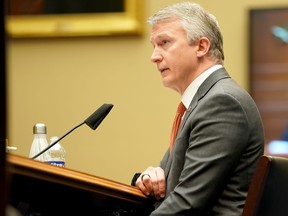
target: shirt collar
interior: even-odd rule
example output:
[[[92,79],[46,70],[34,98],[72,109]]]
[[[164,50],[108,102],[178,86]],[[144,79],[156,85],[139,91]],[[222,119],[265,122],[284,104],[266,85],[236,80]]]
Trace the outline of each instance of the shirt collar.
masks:
[[[188,110],[188,108],[189,106],[198,89],[203,82],[214,72],[219,69],[223,67],[222,65],[218,64],[211,67],[202,73],[194,80],[190,83],[190,84],[186,89],[183,94],[181,100],[182,102]]]

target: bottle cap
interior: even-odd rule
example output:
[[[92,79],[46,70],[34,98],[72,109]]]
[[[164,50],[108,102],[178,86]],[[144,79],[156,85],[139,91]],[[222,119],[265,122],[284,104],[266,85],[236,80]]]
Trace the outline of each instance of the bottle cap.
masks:
[[[46,134],[47,133],[47,129],[45,125],[46,124],[40,123],[36,123],[38,124],[34,125],[33,130],[33,134]]]

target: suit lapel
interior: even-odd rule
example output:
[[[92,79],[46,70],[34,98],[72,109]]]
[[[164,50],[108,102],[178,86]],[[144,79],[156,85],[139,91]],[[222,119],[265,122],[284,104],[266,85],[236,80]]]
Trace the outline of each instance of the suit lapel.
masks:
[[[180,134],[188,118],[195,108],[197,107],[198,101],[200,101],[206,94],[218,81],[223,79],[230,78],[230,77],[225,68],[220,68],[211,74],[200,86],[190,104],[184,116],[181,124],[179,130],[178,134]],[[166,165],[164,168],[165,175],[166,179],[167,179],[171,166],[173,159],[172,155],[170,154],[169,154],[165,156],[168,157]]]
[[[180,132],[185,124],[185,123],[189,116],[193,111],[196,107],[198,103],[206,94],[217,82],[223,79],[230,78],[229,74],[227,72],[224,68],[220,68],[211,74],[200,86],[190,104],[183,118],[182,125],[181,123],[180,128],[179,130]]]

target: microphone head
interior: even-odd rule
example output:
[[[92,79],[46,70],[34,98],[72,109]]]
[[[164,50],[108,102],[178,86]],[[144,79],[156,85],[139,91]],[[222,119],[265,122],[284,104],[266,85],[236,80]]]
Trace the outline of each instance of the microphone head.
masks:
[[[91,115],[84,121],[91,129],[95,130],[100,124],[108,114],[112,108],[114,106],[111,104],[104,104],[99,108]]]

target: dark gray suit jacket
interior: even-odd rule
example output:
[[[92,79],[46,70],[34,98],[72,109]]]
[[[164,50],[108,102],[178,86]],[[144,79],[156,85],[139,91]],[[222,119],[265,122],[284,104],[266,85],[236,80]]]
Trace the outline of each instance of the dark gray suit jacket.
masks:
[[[166,178],[167,193],[165,198],[151,215],[155,215],[159,216],[164,215],[194,215],[206,215],[241,216],[250,181],[259,158],[263,154],[264,148],[264,135],[262,123],[258,110],[253,100],[247,92],[234,82],[223,67],[210,75],[199,88],[190,105],[184,117],[177,136],[171,156],[168,149],[161,162],[160,166],[165,170]]]

